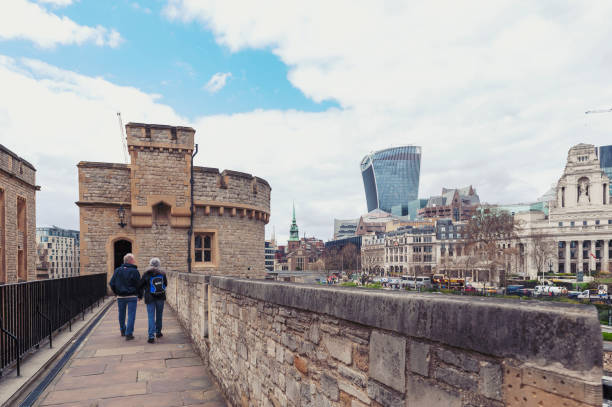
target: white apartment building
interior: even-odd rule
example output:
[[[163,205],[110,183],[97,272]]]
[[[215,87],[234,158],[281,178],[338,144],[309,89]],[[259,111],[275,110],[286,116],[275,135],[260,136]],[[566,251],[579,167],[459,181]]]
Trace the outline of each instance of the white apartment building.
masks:
[[[80,274],[80,236],[79,231],[63,229],[55,226],[51,227],[39,227],[36,231],[36,237],[38,253],[37,262],[46,264],[48,271],[49,278],[60,278],[76,276]]]

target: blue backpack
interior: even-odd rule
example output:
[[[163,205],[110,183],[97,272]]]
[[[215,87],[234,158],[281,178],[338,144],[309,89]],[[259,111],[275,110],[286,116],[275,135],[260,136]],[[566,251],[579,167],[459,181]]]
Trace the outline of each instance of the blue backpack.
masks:
[[[150,278],[150,292],[152,296],[161,296],[165,293],[166,287],[164,283],[164,276],[162,275],[157,275]]]

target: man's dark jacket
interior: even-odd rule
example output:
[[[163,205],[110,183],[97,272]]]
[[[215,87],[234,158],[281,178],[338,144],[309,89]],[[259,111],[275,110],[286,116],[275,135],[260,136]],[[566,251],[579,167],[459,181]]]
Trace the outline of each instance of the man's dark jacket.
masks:
[[[156,276],[163,276],[163,283],[167,288],[168,282],[165,273],[159,269],[155,267],[148,267],[142,277],[139,283],[138,288],[138,294],[139,298],[142,298],[144,294],[145,305],[154,301],[161,300],[166,300],[166,296],[165,292],[161,294],[155,295],[155,296],[151,294],[150,285],[150,279]]]
[[[121,297],[130,296],[138,296],[138,284],[140,280],[140,274],[135,264],[124,263],[114,271],[113,277],[111,279],[109,284],[112,290],[116,295]]]

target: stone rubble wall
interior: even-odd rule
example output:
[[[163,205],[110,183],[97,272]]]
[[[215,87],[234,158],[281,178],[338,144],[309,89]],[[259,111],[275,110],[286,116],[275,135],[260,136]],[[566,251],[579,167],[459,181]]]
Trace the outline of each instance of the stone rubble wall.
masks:
[[[248,280],[225,277],[208,277],[170,273],[173,293],[168,300],[189,332],[228,399],[235,406],[554,406],[602,406],[602,347],[600,330],[596,312],[593,307],[526,303],[509,300],[458,298],[430,294],[402,293]]]

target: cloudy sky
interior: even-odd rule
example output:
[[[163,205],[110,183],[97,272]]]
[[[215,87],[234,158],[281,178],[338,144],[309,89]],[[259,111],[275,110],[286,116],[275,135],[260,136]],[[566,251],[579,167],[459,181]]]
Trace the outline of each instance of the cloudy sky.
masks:
[[[275,224],[277,239],[286,241],[294,199],[301,232],[328,240],[332,235],[333,218],[354,218],[367,211],[358,162],[370,150],[413,143],[423,147],[420,197],[436,194],[443,188],[473,184],[486,203],[511,203],[535,200],[561,176],[568,148],[577,143],[612,144],[612,113],[585,115],[587,109],[612,107],[612,44],[612,2],[541,1],[517,3],[512,1],[294,1],[168,0],[146,1],[42,0],[3,0],[0,4],[0,143],[33,163],[38,170],[37,224],[78,228],[77,161],[123,162],[116,111],[127,121],[194,126],[200,149],[195,164],[248,172],[268,180],[272,186],[272,215],[267,234]]]

